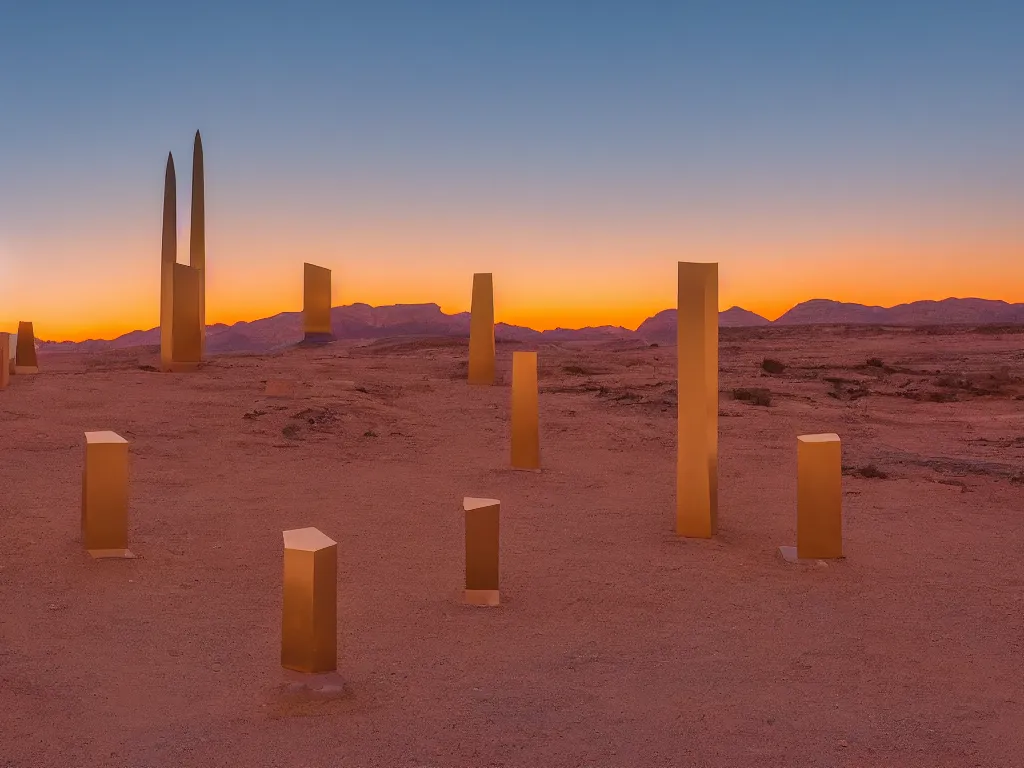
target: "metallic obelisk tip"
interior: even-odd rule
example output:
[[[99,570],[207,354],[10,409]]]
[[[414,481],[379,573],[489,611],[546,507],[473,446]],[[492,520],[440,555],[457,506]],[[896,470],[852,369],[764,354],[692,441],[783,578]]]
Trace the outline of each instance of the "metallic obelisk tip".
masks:
[[[160,346],[161,366],[163,370],[169,370],[172,363],[173,351],[173,316],[174,298],[173,294],[174,272],[177,255],[176,222],[176,179],[172,153],[169,153],[166,167],[164,195],[161,261],[160,328]]]
[[[176,177],[172,153],[169,153],[167,163],[165,177],[163,218],[162,261],[171,262],[176,261]]]
[[[205,356],[205,262],[206,258],[205,237],[205,191],[204,160],[201,133],[197,130],[195,136],[193,154],[191,222],[190,231],[190,254],[189,265],[199,271],[198,299],[199,303],[198,317],[199,327],[200,360]]]

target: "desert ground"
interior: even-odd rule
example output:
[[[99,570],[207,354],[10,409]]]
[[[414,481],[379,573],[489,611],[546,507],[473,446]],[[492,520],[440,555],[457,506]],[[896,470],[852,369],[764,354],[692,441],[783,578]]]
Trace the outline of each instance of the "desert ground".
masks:
[[[15,376],[0,397],[0,766],[274,767],[837,766],[951,767],[1024,765],[1024,330],[795,328],[721,330],[719,535],[708,541],[675,536],[675,347],[637,343],[543,344],[539,349],[542,473],[509,470],[510,352],[532,346],[498,344],[499,385],[468,387],[465,339],[393,339],[293,349],[274,355],[212,357],[197,374],[158,374],[152,347],[97,354],[42,354],[38,376]],[[314,525],[338,542],[338,671],[344,691],[321,695],[296,686],[280,666],[282,530]],[[796,436],[836,431],[843,439],[845,560],[785,564],[776,551],[796,538]],[[110,429],[131,440],[131,560],[90,560],[79,540],[83,431]],[[463,606],[463,496],[501,500],[501,607]],[[295,378],[293,398],[266,398],[265,381]]]

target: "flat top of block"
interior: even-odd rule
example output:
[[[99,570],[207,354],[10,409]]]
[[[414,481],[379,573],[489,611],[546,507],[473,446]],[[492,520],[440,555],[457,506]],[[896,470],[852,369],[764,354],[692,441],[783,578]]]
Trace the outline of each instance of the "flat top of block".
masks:
[[[805,435],[798,436],[798,440],[804,442],[840,442],[840,437],[834,433],[825,433],[821,434]]]
[[[336,545],[336,542],[314,527],[283,531],[284,545],[286,549],[309,551],[316,551]]]
[[[125,444],[129,441],[112,431],[95,431],[93,432],[85,432],[86,442],[90,444],[100,444],[104,443],[113,444]]]
[[[490,499],[465,497],[463,502],[464,510],[467,511],[500,505],[500,501],[495,499]]]

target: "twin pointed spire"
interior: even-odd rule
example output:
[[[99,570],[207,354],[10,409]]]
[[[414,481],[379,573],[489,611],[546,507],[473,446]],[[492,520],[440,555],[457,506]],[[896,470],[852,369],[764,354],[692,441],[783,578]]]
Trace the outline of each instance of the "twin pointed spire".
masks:
[[[200,132],[197,130],[194,141],[189,265],[177,264],[176,201],[176,177],[172,153],[168,154],[165,176],[161,262],[161,367],[165,370],[195,369],[205,355],[205,188],[203,150]]]

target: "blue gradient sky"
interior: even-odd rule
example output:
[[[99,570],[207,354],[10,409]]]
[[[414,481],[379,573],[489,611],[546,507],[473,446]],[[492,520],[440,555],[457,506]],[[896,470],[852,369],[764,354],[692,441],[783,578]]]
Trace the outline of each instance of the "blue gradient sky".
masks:
[[[798,301],[819,296],[881,304],[960,294],[1024,301],[1024,3],[1018,2],[512,2],[234,3],[64,2],[0,0],[0,328],[32,318],[42,339],[109,335],[157,324],[161,193],[166,152],[175,152],[183,261],[187,234],[191,135],[202,129],[207,161],[209,322],[232,321],[300,308],[303,260],[335,269],[335,303],[436,301],[449,311],[468,309],[472,271],[494,271],[498,319],[547,327],[611,322],[630,326],[674,303],[675,260],[721,261],[721,300],[774,316]]]

